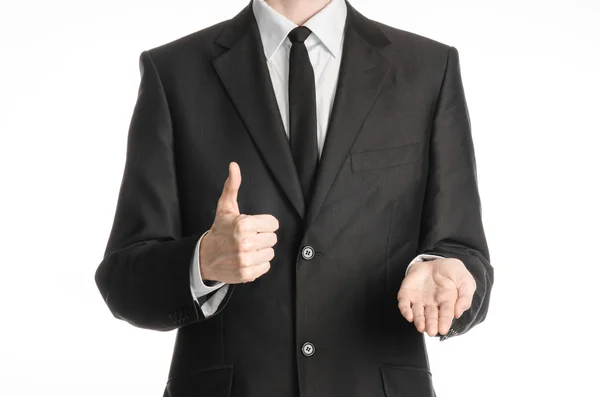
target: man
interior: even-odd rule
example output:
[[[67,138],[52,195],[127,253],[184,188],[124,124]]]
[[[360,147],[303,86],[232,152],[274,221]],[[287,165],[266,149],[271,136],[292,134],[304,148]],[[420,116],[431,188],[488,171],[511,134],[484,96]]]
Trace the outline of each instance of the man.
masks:
[[[165,396],[216,396],[222,397],[309,396],[379,397],[435,396],[423,334],[444,339],[465,333],[486,318],[493,276],[481,215],[472,138],[456,48],[367,19],[345,0],[254,0],[231,19],[140,54],[141,84],[129,131],[126,162],[114,222],[103,259],[96,272],[97,286],[114,316],[142,328],[165,331],[178,330]]]

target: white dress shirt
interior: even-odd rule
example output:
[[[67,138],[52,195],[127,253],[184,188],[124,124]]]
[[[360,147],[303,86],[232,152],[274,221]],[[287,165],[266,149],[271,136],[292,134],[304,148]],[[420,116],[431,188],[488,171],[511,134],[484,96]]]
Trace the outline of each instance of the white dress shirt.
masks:
[[[344,0],[331,0],[326,6],[304,23],[312,32],[304,42],[308,52],[309,58],[314,70],[317,114],[317,137],[319,158],[321,156],[336,89],[340,66],[346,15],[346,5]],[[275,10],[263,0],[254,0],[252,4],[253,11],[257,22],[271,80],[285,130],[289,138],[288,82],[289,58],[291,43],[287,36],[297,25]],[[200,307],[206,317],[214,314],[227,291],[229,285],[221,282],[211,286],[205,285],[200,276],[199,261],[199,248],[206,231],[199,239],[191,262],[190,279],[191,290],[194,297],[201,297],[217,289],[220,289]],[[413,259],[409,266],[414,262],[438,258],[436,255],[422,254]]]

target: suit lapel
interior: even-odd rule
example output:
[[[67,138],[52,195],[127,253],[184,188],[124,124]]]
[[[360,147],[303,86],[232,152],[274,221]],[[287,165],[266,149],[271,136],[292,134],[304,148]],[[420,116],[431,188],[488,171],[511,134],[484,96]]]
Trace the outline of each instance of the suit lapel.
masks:
[[[268,167],[301,218],[305,220],[305,231],[315,219],[371,108],[382,88],[391,69],[391,65],[378,50],[390,42],[374,23],[357,12],[346,0],[347,14],[341,63],[335,96],[323,150],[319,163],[312,197],[307,206],[303,198],[302,190],[274,93],[257,25],[250,4],[229,20],[215,42],[228,50],[213,60],[214,66],[229,95],[240,114],[255,144]]]
[[[307,210],[306,225],[306,230],[316,217],[332,186],[338,173],[358,135],[371,107],[379,94],[391,69],[390,64],[377,49],[390,42],[373,23],[360,14],[346,2],[348,10],[340,69],[334,102],[321,158],[319,164],[313,193]]]
[[[293,159],[289,142],[283,125],[273,89],[258,29],[250,4],[228,22],[217,39],[217,44],[230,49],[212,61],[214,66],[227,91],[243,120],[264,161],[301,218],[305,216],[305,206],[302,190]]]

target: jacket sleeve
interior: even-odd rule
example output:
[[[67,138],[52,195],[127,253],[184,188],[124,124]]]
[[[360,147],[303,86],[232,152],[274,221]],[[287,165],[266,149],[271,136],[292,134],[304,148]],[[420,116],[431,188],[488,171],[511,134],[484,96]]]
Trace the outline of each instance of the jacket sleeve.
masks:
[[[429,145],[429,170],[421,222],[418,252],[461,259],[476,281],[476,288],[471,307],[463,313],[459,319],[454,319],[449,333],[445,335],[436,335],[442,340],[458,335],[463,334],[486,318],[494,276],[482,221],[482,213],[477,181],[476,163],[469,116],[461,76],[458,51],[453,47],[449,47],[446,67],[433,119]]]
[[[144,51],[139,55],[140,82],[137,99],[129,127],[125,164],[112,227],[103,257],[95,272],[95,282],[106,304],[114,316],[138,327],[156,330],[167,331],[205,319],[200,307],[212,294],[206,295],[196,300],[190,291],[190,261],[202,231],[183,237],[177,186],[177,179],[173,147],[173,131],[167,99],[157,70],[149,51]],[[216,312],[221,310],[230,297],[231,287]]]

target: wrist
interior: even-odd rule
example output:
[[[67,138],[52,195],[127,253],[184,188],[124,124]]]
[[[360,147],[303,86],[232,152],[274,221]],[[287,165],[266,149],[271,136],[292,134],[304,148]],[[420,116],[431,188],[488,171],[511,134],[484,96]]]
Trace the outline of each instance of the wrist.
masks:
[[[432,269],[434,260],[425,260],[423,261],[415,261],[411,263],[407,271],[406,275],[407,275],[413,272],[418,271],[421,269]]]
[[[199,271],[200,277],[203,283],[208,286],[211,286],[219,282],[213,279],[212,278],[208,266],[206,266],[207,262],[206,253],[206,240],[210,238],[210,229],[204,236],[201,241],[198,252],[199,258]]]

